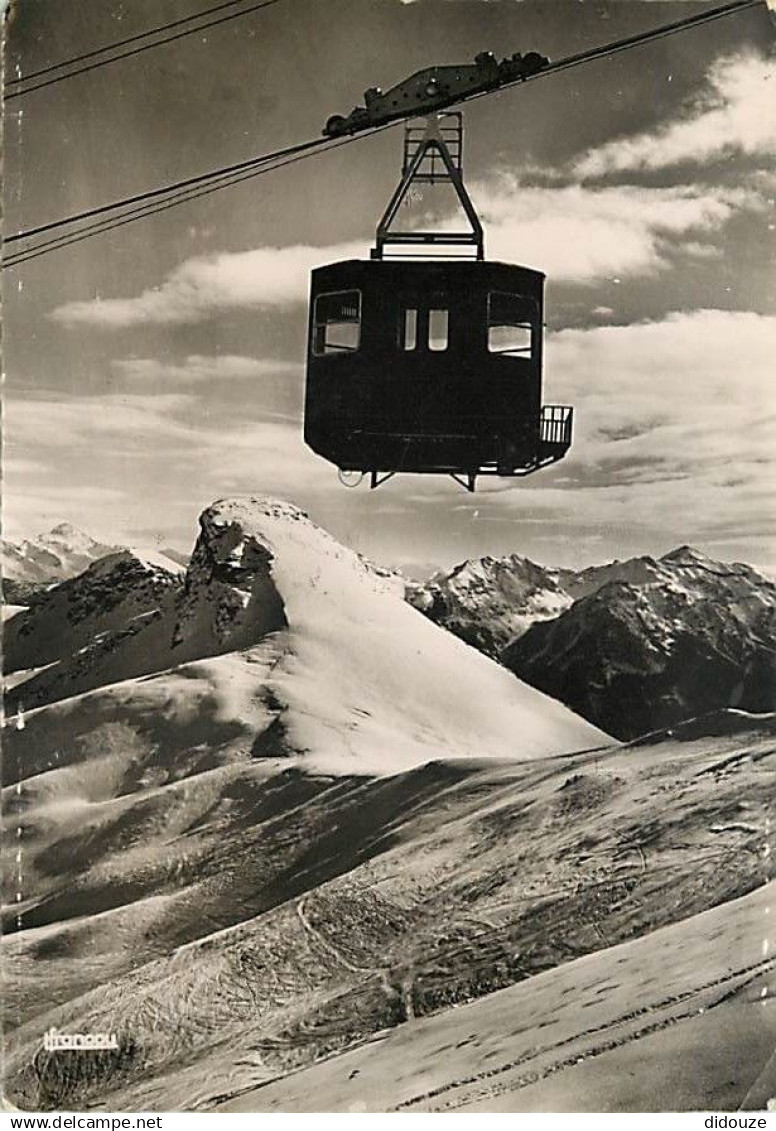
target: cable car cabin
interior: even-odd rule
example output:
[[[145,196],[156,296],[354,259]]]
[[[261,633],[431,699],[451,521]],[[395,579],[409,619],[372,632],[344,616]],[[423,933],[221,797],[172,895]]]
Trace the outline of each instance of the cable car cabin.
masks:
[[[477,475],[523,476],[563,457],[571,443],[572,409],[565,406],[542,406],[543,273],[523,267],[481,260],[444,261],[375,259],[334,263],[312,271],[304,439],[313,450],[345,471],[370,473],[372,487],[396,472],[449,473],[473,491]]]
[[[420,125],[405,124],[402,178],[378,224],[371,259],[333,263],[313,270],[310,303],[304,436],[308,446],[346,472],[370,473],[372,488],[397,472],[449,474],[473,492],[478,475],[524,476],[562,458],[571,443],[572,410],[565,406],[542,406],[543,273],[524,267],[485,261],[483,228],[462,181],[463,126],[460,111],[430,116]],[[467,231],[396,229],[398,210],[415,183],[452,185],[469,226]],[[411,246],[438,254],[439,247],[453,246],[459,258],[384,257],[386,250]]]

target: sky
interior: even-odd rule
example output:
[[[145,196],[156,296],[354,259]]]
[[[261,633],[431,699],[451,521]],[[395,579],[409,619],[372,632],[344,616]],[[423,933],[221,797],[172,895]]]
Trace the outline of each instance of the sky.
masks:
[[[376,224],[398,178],[403,133],[399,126],[4,271],[4,535],[15,540],[67,521],[103,540],[191,549],[200,511],[217,497],[254,492],[288,498],[352,548],[388,564],[451,565],[468,557],[512,553],[571,567],[690,544],[713,556],[775,566],[773,359],[776,355],[776,61],[774,17],[763,7],[476,101],[465,112],[466,183],[485,228],[487,256],[547,272],[545,401],[575,405],[576,437],[566,460],[525,480],[484,480],[472,496],[444,477],[398,476],[376,491],[341,487],[334,468],[304,447],[301,430],[309,269],[322,262],[368,255]],[[9,233],[319,135],[328,115],[348,112],[369,85],[388,87],[425,65],[468,61],[478,52],[540,51],[554,59],[701,11],[713,5],[687,0],[283,0],[261,11],[6,103],[5,232]],[[12,14],[6,44],[6,74],[13,77],[193,12],[196,0],[25,0]],[[417,207],[443,219],[446,203],[426,188]]]

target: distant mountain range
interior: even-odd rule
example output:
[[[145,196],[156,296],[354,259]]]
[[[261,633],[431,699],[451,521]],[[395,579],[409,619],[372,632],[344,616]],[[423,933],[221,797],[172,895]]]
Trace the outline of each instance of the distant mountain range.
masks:
[[[60,523],[49,532],[18,542],[0,539],[0,567],[2,571],[2,589],[4,602],[11,605],[26,605],[41,591],[54,584],[76,577],[92,564],[116,553],[126,552],[130,547],[102,543],[68,523]],[[160,551],[141,551],[142,556],[149,560],[155,560],[164,568],[175,571],[186,565],[186,558],[174,550],[167,549]]]
[[[646,556],[577,571],[542,567],[521,556],[479,559],[407,587],[407,599],[420,611],[478,649],[499,660],[522,679],[558,699],[617,738],[627,739],[718,708],[733,707],[758,712],[776,707],[776,583],[748,565],[719,563],[684,545],[658,559]]]
[[[2,570],[3,596],[8,604],[25,603],[30,594],[46,586],[76,576],[94,562],[120,548],[99,542],[67,523],[61,523],[47,533],[17,543],[7,540],[0,540],[0,562]]]

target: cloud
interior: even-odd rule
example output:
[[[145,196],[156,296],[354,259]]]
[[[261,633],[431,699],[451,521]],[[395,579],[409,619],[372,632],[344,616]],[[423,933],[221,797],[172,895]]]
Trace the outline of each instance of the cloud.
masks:
[[[583,179],[593,178],[616,172],[659,169],[688,162],[702,163],[736,154],[751,156],[776,156],[776,116],[772,110],[776,98],[776,66],[773,60],[749,55],[718,60],[709,72],[707,88],[688,103],[679,119],[665,124],[656,130],[613,141],[590,152],[576,162],[573,169],[575,175]]]
[[[334,469],[305,449],[299,426],[249,416],[241,403],[214,418],[192,392],[124,396],[20,399],[7,393],[5,428],[13,481],[5,500],[7,522],[23,533],[65,518],[109,541],[124,541],[132,529],[177,531],[184,546],[196,533],[196,515],[211,499],[234,492],[260,491],[296,500],[344,540],[375,556],[396,557],[410,541],[425,557],[438,551],[455,559],[487,551],[532,553],[540,560],[553,560],[556,552],[592,560],[606,553],[656,551],[684,541],[735,546],[734,555],[747,558],[747,546],[757,544],[761,560],[775,560],[776,547],[767,545],[764,533],[772,528],[775,426],[768,409],[772,399],[772,359],[776,352],[776,317],[738,311],[675,312],[660,321],[567,330],[547,335],[545,399],[575,405],[575,439],[565,462],[525,481],[481,480],[476,497],[460,499],[443,478],[402,477],[376,495],[339,488]],[[398,504],[395,517],[388,521],[391,504]],[[593,545],[603,537],[605,551]],[[501,542],[489,541],[499,529]]]
[[[511,174],[501,173],[472,187],[473,197],[486,225],[489,257],[536,265],[557,279],[590,282],[615,275],[654,274],[668,265],[669,254],[681,249],[681,236],[692,236],[687,249],[693,254],[714,255],[698,238],[717,232],[738,209],[761,207],[761,198],[754,192],[729,188],[607,186],[525,187]],[[54,310],[52,318],[68,327],[88,325],[109,330],[140,325],[195,323],[224,310],[301,305],[307,301],[310,269],[321,263],[365,256],[364,244],[325,247],[263,248],[188,260],[173,270],[159,286],[135,296],[69,303]],[[248,367],[272,364],[254,359],[208,359],[195,356],[182,363],[189,373],[172,364],[164,371],[140,358],[120,363],[128,377],[159,376],[193,381],[208,376],[208,364],[220,365],[233,376],[260,376]],[[458,227],[456,216],[441,222]]]
[[[336,475],[304,446],[299,425],[251,417],[240,404],[214,419],[195,395],[163,394],[28,398],[6,395],[4,428],[8,466],[13,469],[13,483],[4,500],[5,520],[15,529],[28,532],[64,518],[109,540],[121,541],[130,529],[195,529],[196,515],[210,500],[231,491],[262,491],[294,498],[299,492],[315,491],[322,478],[336,487]]]
[[[167,362],[154,358],[130,358],[113,360],[112,368],[129,381],[156,382],[172,381],[177,382],[217,382],[230,379],[252,379],[275,376],[298,371],[299,365],[290,362],[235,355],[222,355],[214,356],[190,355],[179,362]]]
[[[187,444],[193,435],[191,427],[179,421],[174,414],[193,407],[196,403],[192,397],[184,394],[85,396],[77,397],[24,399],[7,394],[5,402],[5,429],[6,443],[11,449],[34,454],[39,458],[48,450],[56,450],[75,459],[81,451],[85,460],[97,462],[109,447],[114,453],[132,448],[145,441]]]
[[[768,410],[773,384],[773,358],[776,353],[776,317],[740,311],[702,310],[689,313],[675,313],[661,321],[581,330],[564,330],[547,338],[547,381],[553,394],[577,405],[577,441],[565,468],[588,487],[630,487],[635,505],[648,484],[672,484],[671,495],[664,495],[664,503],[673,507],[673,484],[689,480],[690,494],[727,489],[764,499],[773,489],[773,453],[776,449],[776,418]],[[712,515],[701,516],[708,524],[718,517],[719,499]],[[760,507],[759,521],[767,526],[766,516]],[[725,525],[734,519],[730,512],[724,513]]]
[[[744,560],[756,550],[762,560],[774,560],[773,493],[776,422],[768,407],[772,399],[772,359],[776,351],[776,316],[714,310],[676,312],[659,321],[564,331],[547,336],[545,400],[575,405],[575,439],[568,457],[555,468],[515,484],[496,479],[479,483],[477,497],[459,502],[460,515],[450,518],[461,533],[462,557],[481,550],[484,539],[492,552],[532,552],[541,560],[601,560],[601,540],[610,555],[661,551],[683,542],[704,546],[724,545]]]
[[[51,315],[54,320],[68,327],[88,325],[108,329],[125,328],[145,324],[166,325],[198,322],[224,310],[287,307],[305,301],[309,288],[309,275],[312,268],[328,262],[366,256],[367,240],[362,243],[352,243],[327,247],[314,247],[299,245],[284,247],[264,247],[237,253],[221,253],[187,260],[171,272],[160,285],[129,298],[112,298],[70,302],[55,309]]]
[[[560,187],[525,187],[511,174],[503,174],[473,187],[473,197],[487,226],[488,257],[535,265],[555,279],[590,283],[602,278],[655,274],[667,266],[671,257],[683,249],[682,236],[693,236],[685,248],[692,254],[714,255],[714,250],[699,243],[699,237],[715,234],[738,210],[762,208],[760,196],[742,189],[702,188],[688,185],[660,188],[627,185],[602,187],[571,185]]]

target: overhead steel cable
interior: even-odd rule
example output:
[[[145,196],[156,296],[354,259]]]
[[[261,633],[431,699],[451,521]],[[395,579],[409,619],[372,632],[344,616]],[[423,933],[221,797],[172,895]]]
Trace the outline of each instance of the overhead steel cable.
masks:
[[[229,2],[163,26],[137,35],[113,45],[105,47],[28,75],[7,80],[4,86],[4,100],[8,101],[102,67],[131,57],[241,17],[276,4],[281,0],[263,0],[233,12],[176,32],[163,38],[156,39],[104,59],[96,58],[84,65],[60,74],[54,74],[22,89],[16,89],[17,85],[27,83],[38,77],[112,50],[120,46],[157,35],[179,24],[198,20],[210,13],[245,2],[243,0],[229,0]],[[9,84],[15,88],[9,91]]]
[[[178,181],[158,188],[145,191],[126,198],[79,212],[58,220],[48,222],[5,237],[5,244],[12,243],[51,231],[57,228],[77,223],[134,204],[155,199],[174,192],[270,162],[279,158],[323,146],[332,139],[321,137],[266,154],[253,157],[240,162]]]
[[[57,70],[89,60],[97,56],[125,46],[130,45],[159,33],[170,30],[184,24],[222,11],[244,2],[244,0],[225,0],[225,2],[193,14],[111,43],[29,73],[5,79],[4,87],[20,83],[44,76]]]
[[[494,90],[476,92],[470,95],[465,95],[456,102],[473,100],[536,79],[566,70],[587,62],[614,55],[637,46],[665,38],[696,26],[700,26],[754,8],[768,9],[765,0],[734,0],[734,2],[685,18],[649,31],[635,34],[629,37],[563,58],[526,77],[507,81]]]
[[[335,144],[330,137],[318,138],[151,190],[13,234],[4,242],[12,243],[100,216],[107,216],[104,221],[20,251],[3,261],[3,267],[11,267],[48,252],[133,221],[229,186],[313,154],[324,148],[334,148],[395,125],[418,114],[408,114],[389,122],[340,138]],[[764,6],[764,0],[734,0],[734,2],[681,20],[564,58],[531,75],[505,83],[494,89],[476,92],[457,99],[450,106],[499,92],[504,89],[626,50],[746,10]],[[117,212],[137,204],[145,206],[126,212]]]
[[[23,250],[3,261],[2,268],[9,268],[39,257],[50,251],[77,243],[92,236],[121,227],[134,220],[152,216],[184,203],[210,194],[221,188],[232,186],[312,156],[311,152],[300,152],[274,161],[258,168],[231,175],[222,181],[182,191],[168,199],[142,205],[138,208],[96,222],[85,227]],[[337,139],[322,139],[328,146],[329,151],[349,143],[391,128],[398,123],[387,123],[372,130],[367,134]]]

